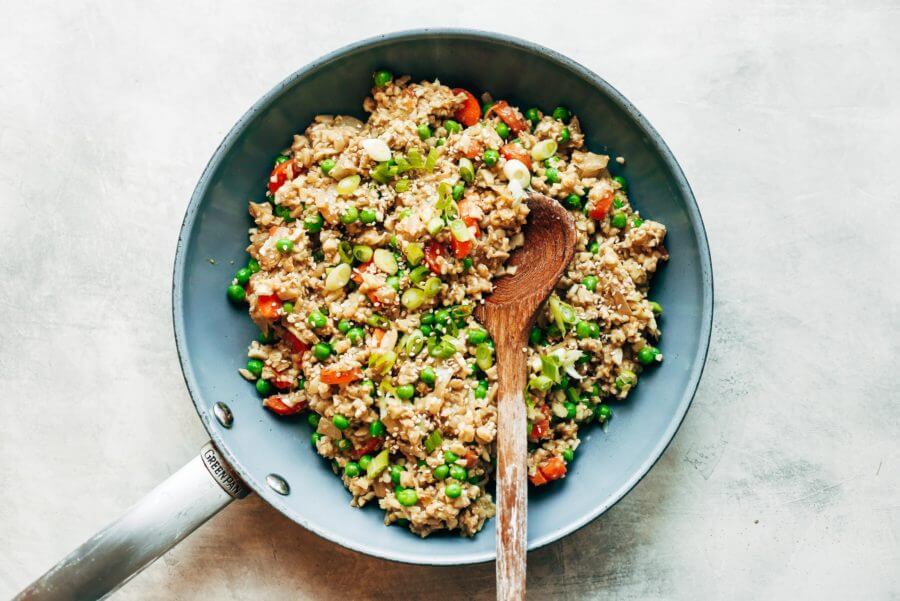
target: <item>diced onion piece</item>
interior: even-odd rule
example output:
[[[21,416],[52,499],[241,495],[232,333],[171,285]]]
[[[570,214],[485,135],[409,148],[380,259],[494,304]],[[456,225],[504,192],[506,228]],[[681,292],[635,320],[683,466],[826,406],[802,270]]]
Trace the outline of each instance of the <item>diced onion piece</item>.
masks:
[[[337,185],[337,193],[343,196],[347,196],[353,193],[359,186],[361,177],[357,174],[342,178]]]
[[[434,236],[440,232],[444,227],[444,221],[439,217],[434,217],[428,221],[427,226],[427,230],[430,235]]]
[[[352,273],[352,269],[350,265],[346,263],[341,263],[332,269],[327,275],[324,288],[328,291],[334,291],[343,288],[349,281]]]
[[[450,231],[454,238],[459,242],[466,242],[472,239],[472,233],[464,222],[460,219],[456,219],[450,223]]]
[[[422,243],[409,243],[404,250],[404,253],[408,262],[412,266],[416,266],[420,264],[424,256],[423,247]]]
[[[379,162],[389,161],[392,157],[391,151],[387,144],[382,140],[375,138],[362,140],[362,146],[365,151],[374,161]]]
[[[516,159],[512,159],[507,161],[504,165],[503,170],[505,175],[510,182],[516,182],[524,189],[530,185],[531,175],[529,169],[520,161]]]
[[[376,266],[383,271],[391,275],[395,274],[398,270],[398,265],[396,259],[391,251],[379,248],[380,249],[375,249],[373,261]]]
[[[401,298],[401,302],[406,309],[414,310],[420,307],[425,302],[426,298],[425,292],[417,288],[410,288],[404,292]]]
[[[526,195],[525,191],[522,186],[518,181],[510,181],[508,185],[509,192],[514,200],[519,200],[523,199]]]
[[[553,402],[551,408],[554,415],[559,418],[567,418],[568,411],[564,404],[560,402]]]
[[[531,155],[534,160],[542,161],[551,157],[555,154],[558,148],[557,142],[552,139],[546,139],[536,144],[531,150]]]

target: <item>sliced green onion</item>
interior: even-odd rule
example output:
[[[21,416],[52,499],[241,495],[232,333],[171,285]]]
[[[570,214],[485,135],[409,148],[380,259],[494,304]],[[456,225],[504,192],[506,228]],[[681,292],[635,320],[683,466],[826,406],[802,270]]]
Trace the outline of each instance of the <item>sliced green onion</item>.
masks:
[[[345,241],[340,241],[338,248],[338,253],[340,258],[343,263],[352,263],[353,259],[352,246],[349,242]]]
[[[420,169],[425,166],[426,162],[421,153],[418,149],[414,148],[408,151],[407,156],[408,163],[411,169]]]
[[[537,390],[542,392],[546,392],[552,387],[553,383],[552,379],[544,375],[537,376],[533,376],[530,380],[528,385],[530,389]]]
[[[566,332],[566,326],[574,324],[577,320],[574,308],[561,300],[554,294],[550,299],[548,303],[551,315],[554,321],[561,332]]]
[[[383,316],[378,314],[373,314],[368,317],[366,321],[367,325],[378,328],[383,329],[387,328],[390,324],[389,320]]]
[[[622,390],[628,388],[632,386],[637,382],[637,378],[636,374],[632,371],[628,370],[622,370],[619,374],[615,381],[616,388]]]
[[[373,253],[372,248],[366,245],[355,245],[352,250],[353,256],[356,260],[362,263],[366,263],[372,259]]]
[[[424,256],[423,247],[422,243],[409,243],[403,251],[410,266],[417,266],[422,260]]]
[[[410,288],[404,292],[401,298],[401,302],[403,306],[410,310],[414,310],[422,306],[426,300],[426,296],[424,292],[417,288]]]
[[[507,178],[511,182],[515,182],[524,189],[530,185],[531,175],[529,168],[523,163],[516,159],[511,159],[504,164],[503,171]]]
[[[389,450],[384,449],[370,461],[368,467],[366,468],[367,476],[370,480],[380,475],[389,465]]]
[[[392,252],[388,250],[379,248],[374,250],[374,256],[373,260],[375,265],[381,270],[391,275],[395,274],[399,268],[397,261]]]
[[[542,368],[542,375],[548,378],[553,382],[556,383],[560,382],[562,377],[561,366],[561,362],[558,356],[550,354],[552,355],[543,355],[540,357]]]
[[[459,160],[459,170],[461,178],[468,183],[474,182],[475,171],[474,170],[474,166],[471,160],[465,157],[464,157]]]
[[[383,375],[384,374],[388,373],[396,361],[398,355],[393,351],[375,351],[369,356],[368,367],[374,371]]]
[[[482,343],[477,346],[475,351],[476,363],[482,371],[486,371],[492,367],[494,362],[493,352],[490,346],[486,343]]]
[[[394,186],[396,192],[401,193],[409,190],[410,186],[410,179],[405,178],[396,182]]]
[[[429,151],[424,167],[425,170],[430,172],[433,171],[440,156],[440,151],[436,147],[432,147]]]
[[[409,278],[412,283],[417,284],[424,280],[426,276],[430,273],[430,269],[424,265],[420,265],[409,272]]]
[[[443,441],[443,438],[440,430],[433,430],[426,439],[424,444],[427,452],[430,454],[435,450],[440,447]]]
[[[424,292],[427,297],[433,297],[437,295],[440,291],[443,284],[442,280],[438,277],[434,276],[429,278],[425,283],[424,288]]]
[[[443,219],[440,217],[432,217],[427,224],[427,230],[430,235],[434,236],[438,234],[443,229],[445,225]]]
[[[333,291],[341,289],[349,282],[352,272],[351,266],[347,263],[340,263],[328,273],[324,286],[327,291]]]
[[[420,353],[424,346],[426,340],[424,334],[419,330],[417,329],[406,336],[406,340],[402,347],[406,351],[407,356],[414,357]]]
[[[450,223],[449,227],[452,235],[459,242],[466,242],[472,239],[472,235],[467,225],[460,219],[456,219]]]
[[[392,154],[390,149],[386,142],[377,138],[370,138],[362,140],[361,144],[366,153],[376,162],[381,162],[390,161]]]
[[[541,161],[550,158],[557,152],[558,146],[556,141],[552,139],[546,139],[536,144],[531,150],[531,155],[534,160]]]
[[[359,175],[351,175],[340,180],[337,185],[337,190],[338,194],[345,196],[352,194],[359,187],[361,179]]]

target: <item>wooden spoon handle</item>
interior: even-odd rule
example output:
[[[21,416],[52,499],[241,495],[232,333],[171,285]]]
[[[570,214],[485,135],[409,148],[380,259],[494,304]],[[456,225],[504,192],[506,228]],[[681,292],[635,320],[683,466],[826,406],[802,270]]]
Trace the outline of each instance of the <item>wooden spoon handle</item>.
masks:
[[[496,574],[497,600],[524,601],[526,584],[527,514],[527,419],[524,392],[526,377],[525,357],[522,350],[525,341],[517,336],[506,336],[504,343],[496,339],[498,363],[498,422],[503,425],[498,429],[498,462],[497,487],[498,497],[497,565]]]

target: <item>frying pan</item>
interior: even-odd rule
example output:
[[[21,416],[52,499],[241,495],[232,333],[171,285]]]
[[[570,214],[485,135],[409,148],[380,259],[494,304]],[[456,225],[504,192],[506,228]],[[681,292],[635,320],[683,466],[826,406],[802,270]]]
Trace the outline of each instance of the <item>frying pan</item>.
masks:
[[[579,116],[590,149],[628,158],[625,166],[612,162],[612,169],[630,181],[630,197],[643,214],[666,224],[671,259],[654,280],[651,296],[665,307],[661,346],[667,361],[644,375],[627,402],[619,406],[609,429],[587,428],[567,478],[529,496],[529,549],[546,545],[590,522],[626,494],[655,463],[674,435],[689,406],[704,366],[711,328],[713,299],[711,261],[701,217],[686,179],[668,148],[642,115],[609,84],[575,62],[538,45],[496,34],[464,30],[426,29],[379,36],[342,48],[295,72],[256,103],[230,131],[209,162],[189,203],[178,243],[173,278],[173,311],[175,338],[187,387],[211,440],[192,461],[161,484],[116,521],[82,545],[19,595],[21,599],[95,599],[110,593],[233,500],[253,491],[295,522],[337,544],[381,558],[419,564],[454,565],[488,561],[494,558],[494,520],[472,539],[442,534],[422,539],[399,527],[384,527],[379,508],[353,509],[341,482],[312,450],[305,420],[279,418],[263,410],[252,386],[238,375],[248,343],[258,332],[244,311],[228,304],[224,291],[234,271],[246,262],[247,200],[261,197],[273,157],[319,113],[363,115],[361,106],[371,84],[371,72],[381,68],[493,94],[521,107],[567,105]]]

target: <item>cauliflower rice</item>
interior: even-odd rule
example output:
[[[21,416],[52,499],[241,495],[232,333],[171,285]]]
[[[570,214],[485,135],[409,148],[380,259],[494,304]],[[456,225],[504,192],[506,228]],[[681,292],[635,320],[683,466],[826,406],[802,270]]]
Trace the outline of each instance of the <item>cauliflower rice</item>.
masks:
[[[379,70],[371,96],[364,100],[367,122],[348,116],[319,115],[276,161],[265,202],[250,203],[249,265],[238,271],[227,292],[232,302],[245,303],[262,333],[250,346],[242,376],[255,383],[264,407],[282,416],[307,411],[315,450],[330,461],[358,507],[376,501],[385,512],[385,523],[405,524],[421,537],[442,528],[473,536],[496,511],[487,487],[493,478],[496,428],[494,345],[471,311],[491,292],[493,279],[503,274],[511,252],[525,242],[521,230],[529,214],[524,195],[529,187],[558,200],[573,210],[578,236],[575,256],[539,316],[528,346],[529,479],[536,487],[563,477],[579,445],[578,428],[592,422],[607,423],[613,414],[609,404],[627,397],[643,367],[663,359],[652,343],[659,338],[659,305],[646,298],[651,276],[668,256],[664,245],[665,225],[641,218],[628,201],[626,180],[609,174],[608,157],[586,151],[578,119],[560,106],[548,116],[533,108],[525,112],[483,95],[484,107],[469,92],[430,82],[414,83]]]

